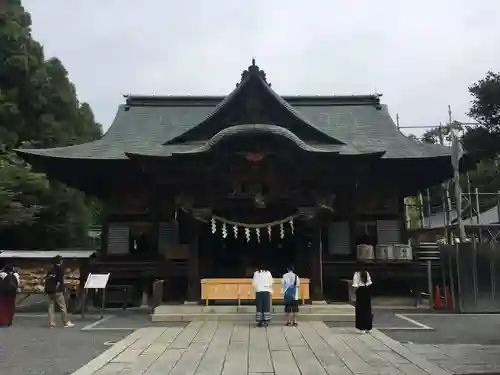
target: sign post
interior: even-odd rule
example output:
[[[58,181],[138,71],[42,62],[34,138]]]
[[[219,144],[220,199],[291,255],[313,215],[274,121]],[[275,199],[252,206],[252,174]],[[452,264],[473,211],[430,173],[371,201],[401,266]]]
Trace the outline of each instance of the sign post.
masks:
[[[110,273],[104,274],[95,274],[89,273],[86,281],[84,287],[84,292],[82,310],[82,318],[84,318],[85,311],[86,307],[86,302],[89,289],[101,290],[102,295],[101,296],[101,320],[104,316],[105,300],[105,291],[110,277]]]

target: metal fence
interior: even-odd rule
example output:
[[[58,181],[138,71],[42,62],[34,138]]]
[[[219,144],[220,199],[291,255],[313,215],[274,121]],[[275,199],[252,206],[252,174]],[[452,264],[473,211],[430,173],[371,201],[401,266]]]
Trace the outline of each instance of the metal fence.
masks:
[[[448,287],[451,293],[453,303],[453,307],[455,311],[467,313],[480,312],[500,312],[500,244],[496,243],[485,243],[471,242],[452,245],[441,245],[440,249],[442,285]]]

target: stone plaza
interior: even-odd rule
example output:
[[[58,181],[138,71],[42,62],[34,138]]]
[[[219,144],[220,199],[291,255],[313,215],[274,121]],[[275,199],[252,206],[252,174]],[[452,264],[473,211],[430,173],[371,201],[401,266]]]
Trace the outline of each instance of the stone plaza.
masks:
[[[285,327],[281,325],[273,324],[266,328],[258,328],[246,323],[214,322],[195,321],[190,323],[185,327],[151,327],[139,328],[86,365],[76,371],[71,375],[214,375],[218,374],[229,375],[273,374],[282,375],[316,374],[357,375],[426,375],[445,375],[450,373],[375,329],[369,334],[359,334],[352,328],[337,327],[329,328],[322,322],[303,322],[297,327]]]

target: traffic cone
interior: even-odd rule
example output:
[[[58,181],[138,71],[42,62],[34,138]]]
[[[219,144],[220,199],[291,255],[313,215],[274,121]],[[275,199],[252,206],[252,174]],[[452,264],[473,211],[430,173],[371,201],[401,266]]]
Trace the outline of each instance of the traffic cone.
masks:
[[[445,299],[446,309],[451,310],[453,307],[453,303],[451,294],[448,286],[445,286]]]
[[[441,309],[442,307],[442,301],[441,299],[440,288],[438,284],[435,289],[434,307],[436,309]]]

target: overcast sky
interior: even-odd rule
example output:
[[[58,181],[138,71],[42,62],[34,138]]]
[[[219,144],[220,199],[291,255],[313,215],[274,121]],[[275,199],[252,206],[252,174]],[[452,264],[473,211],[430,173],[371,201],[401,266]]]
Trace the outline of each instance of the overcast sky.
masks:
[[[34,37],[44,45],[46,56],[56,56],[62,60],[77,88],[80,100],[90,102],[98,121],[107,129],[111,123],[118,105],[124,101],[121,94],[198,94],[219,95],[229,93],[254,56],[278,94],[368,94],[380,91],[394,118],[399,113],[401,126],[437,125],[447,119],[447,104],[451,105],[454,119],[465,122],[470,100],[467,87],[473,82],[483,77],[488,70],[500,71],[500,0],[421,0],[417,2],[398,0],[315,0],[309,1],[287,0],[182,0],[24,0],[24,5],[32,15]]]

